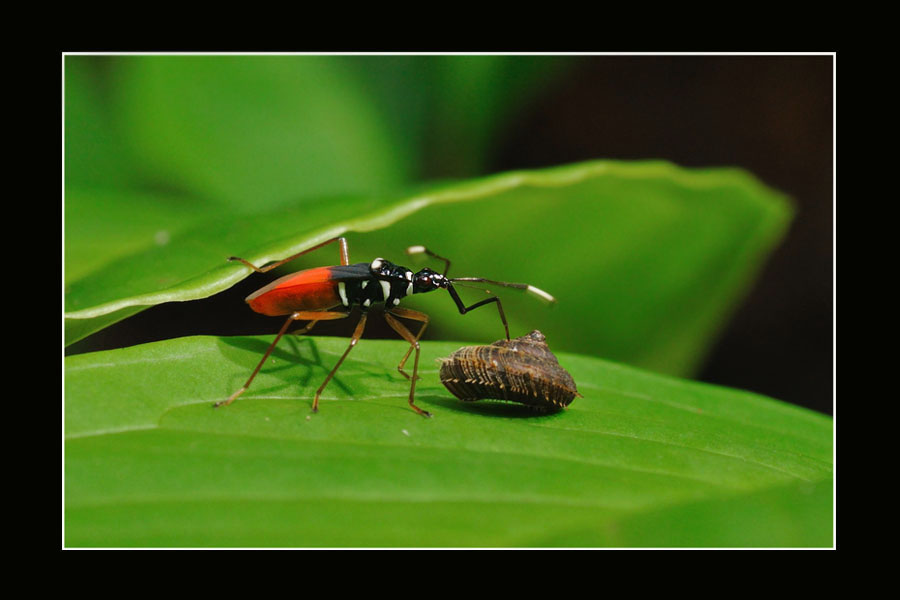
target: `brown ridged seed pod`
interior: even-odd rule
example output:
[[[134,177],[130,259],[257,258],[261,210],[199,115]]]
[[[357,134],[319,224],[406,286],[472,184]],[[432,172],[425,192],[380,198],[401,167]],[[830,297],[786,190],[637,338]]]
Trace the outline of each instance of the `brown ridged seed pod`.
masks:
[[[490,345],[463,347],[441,361],[440,378],[445,387],[456,397],[464,401],[474,401],[484,399],[496,399],[520,403],[541,411],[552,411],[566,408],[576,396],[581,397],[570,374],[560,366],[558,360],[548,347],[544,336],[540,331],[535,330],[527,335],[509,340],[499,340]]]

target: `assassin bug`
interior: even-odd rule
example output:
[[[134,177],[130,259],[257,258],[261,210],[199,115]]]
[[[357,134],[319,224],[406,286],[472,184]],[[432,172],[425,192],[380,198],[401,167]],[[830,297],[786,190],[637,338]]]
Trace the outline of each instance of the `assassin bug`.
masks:
[[[350,264],[347,240],[342,237],[335,237],[270,265],[258,267],[241,258],[231,256],[228,261],[238,261],[258,272],[266,272],[315,250],[335,242],[339,244],[341,265],[314,268],[287,275],[272,282],[248,296],[245,300],[253,311],[270,316],[288,316],[284,324],[245,384],[227,399],[216,403],[215,407],[229,405],[247,389],[280,339],[294,321],[309,321],[297,334],[308,333],[318,321],[347,318],[354,307],[361,308],[361,317],[351,337],[348,347],[316,392],[311,411],[317,412],[320,395],[362,335],[366,323],[368,310],[373,304],[383,303],[385,320],[410,346],[398,365],[398,371],[410,381],[409,406],[419,414],[427,417],[431,414],[415,406],[414,399],[420,352],[419,341],[430,320],[426,314],[398,306],[401,299],[409,295],[443,289],[447,290],[461,314],[495,302],[508,340],[509,328],[499,297],[493,296],[466,307],[454,288],[453,282],[480,282],[526,290],[550,302],[555,302],[554,298],[545,292],[527,284],[510,283],[472,277],[447,278],[450,261],[419,245],[407,248],[407,254],[424,253],[445,263],[443,274],[426,267],[416,272],[378,257],[370,263]],[[397,317],[420,322],[421,326],[415,336]],[[404,367],[414,349],[415,355],[412,375],[405,373]]]

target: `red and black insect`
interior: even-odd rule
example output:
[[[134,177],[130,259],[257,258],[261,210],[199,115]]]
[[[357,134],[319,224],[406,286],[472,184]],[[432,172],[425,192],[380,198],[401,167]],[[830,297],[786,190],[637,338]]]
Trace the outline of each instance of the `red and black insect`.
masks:
[[[398,365],[398,371],[410,381],[409,406],[422,416],[432,416],[415,405],[414,398],[420,351],[419,341],[429,322],[427,314],[397,306],[408,295],[446,289],[462,314],[491,303],[495,303],[508,340],[509,327],[499,298],[495,295],[466,307],[453,286],[453,282],[479,282],[526,290],[550,302],[556,302],[552,296],[530,285],[495,281],[482,278],[447,278],[450,260],[439,256],[422,246],[413,246],[407,249],[408,254],[425,253],[445,263],[443,274],[426,267],[416,272],[378,257],[370,263],[350,264],[346,238],[336,237],[267,266],[257,267],[243,259],[231,256],[228,260],[241,262],[258,273],[268,271],[333,242],[339,242],[341,264],[337,266],[318,267],[287,275],[272,282],[245,298],[253,311],[270,316],[289,316],[245,384],[227,399],[217,403],[215,407],[229,405],[247,389],[278,342],[294,321],[309,321],[296,334],[308,333],[318,321],[347,318],[355,306],[361,310],[360,319],[351,337],[349,346],[316,392],[311,409],[317,412],[320,395],[363,333],[369,307],[383,302],[385,320],[410,346]],[[420,322],[421,326],[415,335],[397,317]],[[415,356],[412,376],[406,373],[403,368],[414,349]]]

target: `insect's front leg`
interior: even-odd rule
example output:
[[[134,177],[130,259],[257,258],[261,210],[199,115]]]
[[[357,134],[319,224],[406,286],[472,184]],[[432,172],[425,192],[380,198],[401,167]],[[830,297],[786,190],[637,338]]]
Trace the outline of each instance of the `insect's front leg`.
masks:
[[[447,288],[458,309],[461,314],[465,314],[470,311],[490,303],[496,303],[501,321],[505,330],[506,340],[510,339],[508,323],[499,298],[495,296],[475,303],[467,307],[462,301],[454,288],[451,286]]]

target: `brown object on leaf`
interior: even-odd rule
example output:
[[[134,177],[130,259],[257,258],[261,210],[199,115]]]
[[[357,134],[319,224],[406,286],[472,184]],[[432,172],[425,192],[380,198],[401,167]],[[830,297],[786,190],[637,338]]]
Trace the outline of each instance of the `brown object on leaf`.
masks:
[[[536,329],[528,335],[509,340],[499,340],[490,345],[462,347],[441,362],[440,378],[445,387],[461,401],[474,401],[484,399],[495,399],[517,402],[542,411],[565,409],[579,393],[571,375],[561,367],[555,355],[550,351],[543,334]]]

